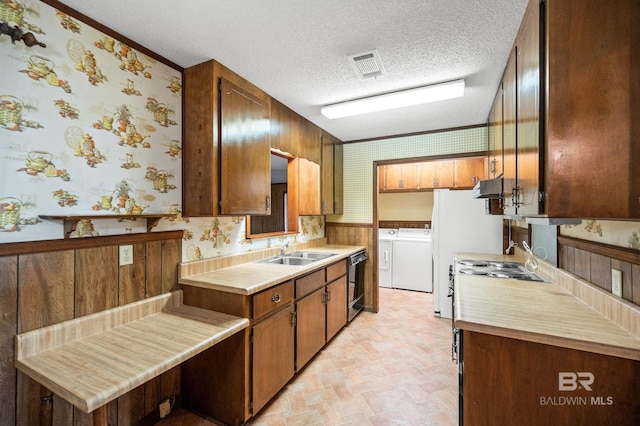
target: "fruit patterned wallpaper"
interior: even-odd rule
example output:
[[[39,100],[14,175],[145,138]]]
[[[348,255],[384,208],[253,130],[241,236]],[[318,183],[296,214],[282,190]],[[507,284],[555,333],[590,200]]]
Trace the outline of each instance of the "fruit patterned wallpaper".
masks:
[[[162,231],[182,229],[184,233],[182,242],[183,262],[187,262],[275,247],[280,247],[286,243],[299,243],[325,237],[325,222],[323,216],[299,216],[299,232],[295,234],[283,235],[266,238],[246,239],[246,216],[232,217],[185,218],[178,216],[162,219],[153,231]]]
[[[566,236],[622,247],[640,250],[640,222],[593,220],[584,220],[580,225],[564,225],[560,227],[560,234]]]
[[[35,0],[0,0],[0,169],[0,243],[62,238],[64,234],[63,221],[43,218],[39,216],[76,216],[156,214],[179,211],[181,200],[181,137],[182,73],[42,2]],[[146,231],[145,220],[133,221],[118,219],[84,220],[76,229],[74,237]]]

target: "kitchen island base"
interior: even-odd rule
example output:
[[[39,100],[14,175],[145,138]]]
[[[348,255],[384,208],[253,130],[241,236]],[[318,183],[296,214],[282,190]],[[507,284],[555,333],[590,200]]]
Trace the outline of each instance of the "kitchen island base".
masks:
[[[640,361],[480,333],[462,330],[461,366],[460,423],[466,426],[477,425],[538,425],[543,424],[566,425],[640,425],[640,380]]]

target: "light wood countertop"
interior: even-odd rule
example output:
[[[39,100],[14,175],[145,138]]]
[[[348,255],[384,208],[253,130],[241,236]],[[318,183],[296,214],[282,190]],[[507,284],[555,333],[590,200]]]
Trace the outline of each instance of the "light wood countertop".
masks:
[[[89,413],[118,397],[249,326],[248,319],[183,305],[181,290],[109,310],[24,333],[16,336],[16,367],[21,371],[83,411]]]
[[[181,277],[178,282],[182,285],[187,285],[245,295],[252,295],[275,285],[324,267],[347,257],[365,248],[361,246],[327,245],[308,249],[303,251],[334,253],[336,255],[304,265],[287,265],[263,263],[252,261],[197,274]]]
[[[456,275],[455,288],[455,310],[454,315],[456,328],[545,344],[575,349],[636,360],[640,360],[640,338],[615,323],[543,275],[539,274],[550,282],[535,282],[467,275]],[[512,256],[458,253],[456,259],[471,259],[523,261]]]

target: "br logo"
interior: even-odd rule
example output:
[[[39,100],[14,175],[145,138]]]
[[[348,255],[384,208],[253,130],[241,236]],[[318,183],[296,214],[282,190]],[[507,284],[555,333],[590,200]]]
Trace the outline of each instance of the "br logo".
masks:
[[[593,374],[589,372],[559,372],[558,379],[558,387],[559,391],[574,391],[578,389],[584,389],[588,391],[592,391],[591,385],[592,385],[595,379]]]

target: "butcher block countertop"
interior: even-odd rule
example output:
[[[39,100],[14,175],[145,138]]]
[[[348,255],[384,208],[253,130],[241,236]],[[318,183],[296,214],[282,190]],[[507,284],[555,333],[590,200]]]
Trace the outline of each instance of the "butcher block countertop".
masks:
[[[460,329],[580,350],[636,360],[640,360],[640,338],[597,311],[543,274],[537,271],[547,282],[522,281],[516,280],[457,274],[455,280],[455,327]],[[469,259],[523,261],[512,256],[461,253],[456,255],[456,259]]]
[[[247,319],[193,307],[182,304],[182,291],[175,291],[105,311],[16,335],[16,368],[21,371],[83,411],[89,413],[142,384],[249,326]]]
[[[253,260],[234,265],[187,275],[182,273],[178,283],[182,285],[188,285],[244,295],[252,295],[280,283],[326,266],[345,258],[365,248],[361,246],[325,245],[307,249],[301,251],[323,252],[332,253],[336,255],[304,265],[288,265],[264,263],[260,263]],[[264,255],[263,259],[271,257],[271,255]],[[294,249],[288,249],[287,253],[294,251]],[[273,251],[275,257],[277,251]]]

